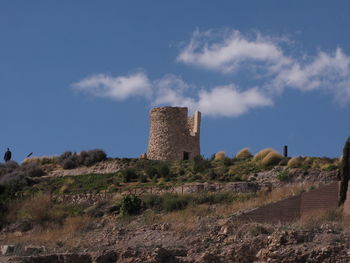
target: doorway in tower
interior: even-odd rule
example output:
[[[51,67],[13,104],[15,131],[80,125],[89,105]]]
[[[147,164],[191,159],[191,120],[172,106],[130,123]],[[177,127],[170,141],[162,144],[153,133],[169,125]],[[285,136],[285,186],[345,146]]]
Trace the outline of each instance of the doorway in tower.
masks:
[[[190,153],[188,152],[183,152],[183,160],[189,160]]]

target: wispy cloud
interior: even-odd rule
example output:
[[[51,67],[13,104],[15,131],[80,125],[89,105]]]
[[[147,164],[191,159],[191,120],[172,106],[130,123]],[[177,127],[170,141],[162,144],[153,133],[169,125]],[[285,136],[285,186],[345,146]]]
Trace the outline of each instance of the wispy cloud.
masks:
[[[96,74],[83,79],[72,86],[77,89],[94,96],[122,100],[134,97],[142,97],[150,104],[154,106],[160,105],[183,106],[189,107],[192,111],[199,110],[206,116],[218,116],[233,117],[242,115],[253,109],[272,106],[277,96],[282,94],[287,87],[304,91],[312,91],[321,90],[330,93],[338,102],[347,103],[350,99],[350,59],[341,48],[337,48],[332,52],[319,51],[314,57],[303,54],[298,57],[289,55],[282,43],[289,43],[289,39],[276,38],[257,33],[253,36],[247,36],[236,30],[229,30],[217,32],[213,31],[201,32],[197,30],[193,34],[191,38],[178,55],[176,60],[180,63],[216,71],[236,77],[240,71],[252,71],[251,78],[257,78],[256,69],[259,68],[259,86],[247,87],[240,87],[233,83],[208,87],[200,87],[194,84],[189,84],[180,77],[170,74],[165,75],[160,79],[151,80],[144,71],[122,76],[111,76],[103,74]]]
[[[204,90],[200,91],[198,100],[196,103],[196,108],[203,112],[205,114],[211,116],[223,116],[228,117],[235,116],[239,116],[245,113],[254,108],[259,107],[273,106],[273,100],[257,88],[252,88],[244,91],[240,91],[234,84],[226,86],[219,86],[209,91]]]
[[[294,88],[304,91],[321,90],[326,91],[334,95],[335,99],[342,103],[347,103],[350,99],[350,57],[345,54],[342,49],[338,47],[332,52],[319,51],[317,55],[313,57],[303,54],[303,56],[298,57],[287,55],[287,51],[281,45],[281,38],[274,38],[270,36],[265,36],[260,33],[256,33],[254,37],[244,35],[238,31],[207,31],[201,32],[197,30],[193,34],[190,40],[181,51],[177,57],[177,61],[189,65],[206,68],[212,70],[219,71],[226,74],[234,74],[242,70],[247,71],[259,68],[259,77],[265,80],[261,83],[260,92],[280,93],[286,88]]]
[[[98,74],[87,77],[72,85],[75,88],[80,91],[88,93],[94,96],[111,98],[117,100],[123,100],[127,99],[131,97],[139,96],[144,97],[150,97],[152,93],[151,85],[150,81],[145,73],[141,72],[137,72],[129,75],[115,77],[103,74]]]
[[[177,61],[183,63],[220,71],[227,73],[231,73],[239,69],[240,65],[248,61],[252,63],[257,62],[262,62],[274,64],[287,63],[289,62],[288,58],[284,57],[283,52],[280,47],[275,44],[271,38],[257,34],[255,38],[251,39],[243,35],[237,30],[231,31],[219,32],[209,31],[201,32],[197,30],[193,34],[192,38],[178,56]]]
[[[238,87],[233,84],[225,86],[218,86],[208,90],[204,88],[199,88],[194,85],[187,84],[181,77],[169,74],[159,79],[152,81],[143,73],[138,73],[133,75],[113,77],[100,74],[91,76],[73,84],[73,87],[97,97],[105,97],[118,100],[123,100],[135,96],[140,96],[146,99],[154,106],[162,105],[179,106],[186,106],[192,111],[200,110],[205,116],[223,116],[227,117],[234,116],[238,116],[256,107],[272,106],[272,100],[256,88],[241,91]]]

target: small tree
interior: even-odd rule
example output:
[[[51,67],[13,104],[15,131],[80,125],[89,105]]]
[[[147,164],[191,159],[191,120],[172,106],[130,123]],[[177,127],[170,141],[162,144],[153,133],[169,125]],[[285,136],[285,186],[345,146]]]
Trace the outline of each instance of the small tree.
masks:
[[[123,197],[120,208],[120,212],[122,216],[129,215],[135,215],[140,213],[141,211],[142,206],[142,202],[140,198],[134,195],[127,195]]]
[[[348,184],[350,176],[350,136],[346,141],[343,150],[343,155],[340,167],[339,175],[341,183],[340,186],[339,206],[345,202],[348,188]]]

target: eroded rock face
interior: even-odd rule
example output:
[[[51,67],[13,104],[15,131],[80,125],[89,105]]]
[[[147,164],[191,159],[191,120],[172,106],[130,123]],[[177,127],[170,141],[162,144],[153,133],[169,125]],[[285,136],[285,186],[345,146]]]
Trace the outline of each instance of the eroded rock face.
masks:
[[[343,244],[318,244],[318,242],[312,243],[318,234],[311,231],[281,231],[274,233],[268,237],[268,245],[260,250],[256,255],[258,259],[264,262],[271,262],[275,263],[280,262],[330,262],[349,262],[350,258],[348,254],[347,249]]]

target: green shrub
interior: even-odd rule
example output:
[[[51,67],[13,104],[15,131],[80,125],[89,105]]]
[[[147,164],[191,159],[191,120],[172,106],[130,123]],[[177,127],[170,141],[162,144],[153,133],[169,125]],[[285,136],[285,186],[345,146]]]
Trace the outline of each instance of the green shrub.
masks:
[[[243,160],[248,159],[252,157],[253,157],[253,156],[249,150],[249,148],[244,148],[242,149],[237,153],[235,157],[240,160]]]
[[[159,175],[165,178],[169,177],[170,173],[170,171],[169,166],[165,163],[163,163],[159,165],[158,170]]]
[[[147,176],[145,175],[141,175],[138,177],[138,181],[142,183],[146,183],[148,180],[147,181]]]
[[[196,173],[201,173],[203,172],[211,166],[210,161],[207,160],[202,157],[204,156],[197,155],[199,156],[195,156],[193,160],[193,172]]]
[[[284,181],[288,181],[290,178],[289,174],[287,170],[283,170],[283,171],[278,172],[277,177],[277,179],[284,182]]]
[[[72,169],[82,165],[89,166],[102,161],[106,159],[107,157],[106,153],[102,150],[98,149],[93,149],[95,150],[83,151],[79,153],[73,153],[69,151],[64,152],[62,155],[60,155],[58,159],[60,164],[61,164],[64,169]]]
[[[142,206],[142,202],[140,198],[134,195],[127,195],[123,197],[122,202],[121,200],[120,212],[122,216],[129,215],[135,215],[140,213],[141,211]]]
[[[231,193],[225,192],[221,192],[223,193],[205,193],[197,195],[194,197],[192,202],[195,204],[211,204],[226,203],[230,203],[233,201],[233,197]]]
[[[138,179],[138,176],[135,169],[131,168],[127,168],[121,171],[121,172],[124,184],[125,183],[127,183]]]
[[[232,159],[231,159],[227,157],[226,156],[223,160],[223,162],[224,166],[228,166],[232,165]]]
[[[213,169],[210,169],[208,173],[207,172],[207,177],[209,180],[213,180],[217,179],[218,176]]]
[[[148,166],[147,168],[146,166],[145,172],[147,176],[151,179],[153,179],[153,178],[157,177],[158,173],[158,169],[153,166]]]
[[[62,161],[61,164],[64,170],[65,169],[73,169],[77,167],[78,166],[76,161],[75,160],[73,156],[70,157]]]
[[[265,166],[269,166],[276,165],[283,159],[282,155],[274,151],[271,151],[262,159],[261,164]]]
[[[144,204],[146,208],[152,209],[160,211],[163,210],[163,197],[159,195],[151,194],[149,195],[145,195],[142,200],[143,200],[143,204]]]
[[[190,201],[184,196],[175,195],[171,194],[167,194],[165,195],[164,196],[163,203],[162,205],[164,210],[168,212],[185,209]]]

